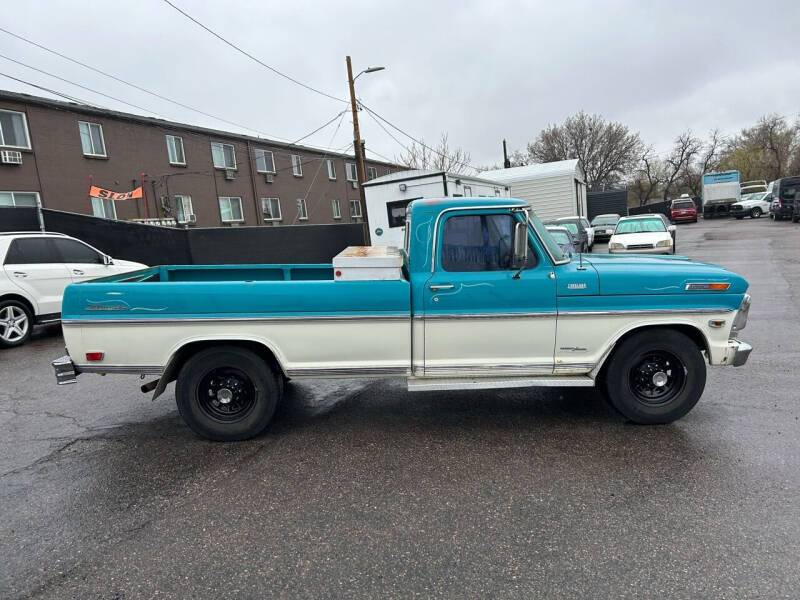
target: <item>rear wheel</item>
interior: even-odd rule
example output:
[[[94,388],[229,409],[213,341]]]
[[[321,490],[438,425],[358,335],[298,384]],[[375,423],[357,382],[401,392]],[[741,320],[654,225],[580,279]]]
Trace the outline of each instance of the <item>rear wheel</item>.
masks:
[[[33,316],[29,308],[24,304],[17,300],[0,300],[0,348],[9,348],[19,346],[27,342],[30,338],[33,327]]]
[[[760,218],[762,214],[762,210],[758,207],[753,207],[755,208],[751,209],[750,214],[751,218]]]
[[[706,368],[704,358],[696,344],[684,334],[673,330],[660,329],[645,331],[631,336],[618,347],[610,359],[604,377],[605,390],[610,404],[627,419],[639,424],[658,424],[669,423],[686,415],[698,401],[704,389],[706,378]]]
[[[282,388],[274,369],[259,356],[248,350],[234,346],[222,346],[204,350],[191,357],[184,365],[179,374],[176,387],[176,396],[179,412],[189,427],[200,436],[217,441],[233,441],[251,438],[264,430],[273,417]]]

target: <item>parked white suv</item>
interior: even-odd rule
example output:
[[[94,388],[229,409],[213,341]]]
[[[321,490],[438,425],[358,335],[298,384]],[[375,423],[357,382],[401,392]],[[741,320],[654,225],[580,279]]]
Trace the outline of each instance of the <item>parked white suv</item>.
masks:
[[[0,348],[17,346],[26,342],[31,335],[34,324],[43,324],[59,321],[63,291],[68,284],[143,269],[146,265],[134,262],[114,259],[79,240],[62,234],[31,232],[0,233],[0,327]]]

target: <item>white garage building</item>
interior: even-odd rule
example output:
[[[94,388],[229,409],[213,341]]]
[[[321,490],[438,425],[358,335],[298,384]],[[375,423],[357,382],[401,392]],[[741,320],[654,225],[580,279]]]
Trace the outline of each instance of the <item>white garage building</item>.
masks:
[[[545,221],[562,217],[578,215],[588,217],[587,204],[587,189],[584,171],[577,159],[537,164],[480,172],[480,178],[495,181],[511,188],[509,196],[528,201],[539,218]]]

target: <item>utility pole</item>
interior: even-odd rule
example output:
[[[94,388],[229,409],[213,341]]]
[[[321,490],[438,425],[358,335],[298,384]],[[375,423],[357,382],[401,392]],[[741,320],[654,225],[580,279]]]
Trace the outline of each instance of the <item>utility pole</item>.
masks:
[[[361,138],[358,117],[358,111],[351,60],[351,56],[347,55],[346,60],[352,115],[353,127],[355,161],[356,159],[357,182],[362,213],[365,245],[370,245],[371,240],[368,222],[368,215],[363,184],[366,180],[366,172],[364,160],[364,147]]]
[[[504,168],[506,168],[507,169],[511,167],[511,163],[508,157],[506,140],[504,138],[503,143]]]

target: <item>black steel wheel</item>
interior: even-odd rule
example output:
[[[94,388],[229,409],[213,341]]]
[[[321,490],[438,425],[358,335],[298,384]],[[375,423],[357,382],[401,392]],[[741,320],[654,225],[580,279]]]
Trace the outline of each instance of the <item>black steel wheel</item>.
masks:
[[[700,349],[694,341],[682,332],[665,328],[655,328],[632,334],[618,345],[605,367],[601,378],[607,398],[612,407],[630,421],[641,424],[659,424],[671,422],[682,417],[690,411],[698,401],[704,389],[706,377],[706,364]]]
[[[232,441],[248,439],[262,432],[272,419],[283,389],[276,367],[257,354],[247,349],[235,346],[222,346],[204,349],[188,359],[181,369],[176,383],[176,398],[179,412],[189,427],[200,436],[217,441]]]
[[[648,405],[657,406],[667,403],[682,391],[686,381],[686,369],[682,362],[676,356],[669,352],[661,350],[656,350],[645,355],[629,370],[628,381],[629,389],[639,401]]]

